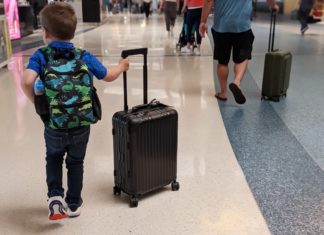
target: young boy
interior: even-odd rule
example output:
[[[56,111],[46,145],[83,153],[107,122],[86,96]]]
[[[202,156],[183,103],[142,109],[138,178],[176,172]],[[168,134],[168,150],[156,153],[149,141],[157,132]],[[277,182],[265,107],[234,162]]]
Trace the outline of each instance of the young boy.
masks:
[[[83,203],[81,196],[81,192],[83,183],[83,164],[90,132],[90,122],[84,122],[80,125],[71,127],[70,122],[68,127],[60,128],[55,126],[51,116],[49,122],[45,123],[45,129],[44,134],[46,146],[46,168],[48,192],[49,216],[50,220],[62,219],[62,218],[79,216],[81,207]],[[25,93],[31,101],[34,102],[35,96],[33,89],[35,81],[38,76],[47,83],[51,82],[61,83],[60,79],[55,80],[58,76],[44,72],[45,67],[50,59],[46,58],[46,51],[52,51],[64,56],[72,54],[67,52],[83,52],[79,55],[81,61],[87,66],[86,71],[89,71],[90,76],[81,77],[86,80],[91,81],[93,74],[97,79],[109,82],[115,80],[124,71],[128,70],[130,62],[126,59],[120,59],[118,65],[107,70],[91,53],[75,48],[70,41],[73,39],[77,23],[76,15],[72,7],[66,3],[62,2],[53,2],[45,7],[40,13],[41,24],[43,32],[43,39],[47,47],[37,50],[31,57],[26,70],[23,75],[22,86]],[[63,200],[64,194],[64,190],[62,186],[62,166],[65,153],[67,155],[65,160],[67,171],[67,184],[68,188],[65,199],[66,205]],[[70,80],[65,82],[64,91],[68,91],[67,95],[64,94],[62,97],[70,95],[68,93],[74,92],[71,97],[74,98],[75,92],[82,92],[86,91],[80,85],[73,90]],[[44,76],[52,76],[53,80],[44,80]],[[59,75],[62,77],[69,74],[69,71],[65,71],[65,75]],[[65,65],[60,67],[64,69],[69,66]],[[70,105],[66,109],[72,110]],[[85,66],[80,66],[83,71]],[[76,110],[80,110],[79,106]],[[55,111],[59,113],[63,112]]]

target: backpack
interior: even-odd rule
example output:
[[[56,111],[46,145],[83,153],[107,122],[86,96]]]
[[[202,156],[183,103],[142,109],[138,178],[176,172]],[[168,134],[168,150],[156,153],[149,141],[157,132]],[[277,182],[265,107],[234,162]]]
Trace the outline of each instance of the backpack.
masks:
[[[67,129],[86,126],[96,122],[101,119],[101,106],[93,84],[92,77],[86,64],[81,59],[84,52],[83,50],[76,48],[72,50],[57,50],[51,47],[45,47],[40,49],[45,58],[46,62],[44,70],[44,76],[40,78],[43,81],[45,89],[45,95],[49,112],[49,119],[45,121],[46,125],[53,129]]]

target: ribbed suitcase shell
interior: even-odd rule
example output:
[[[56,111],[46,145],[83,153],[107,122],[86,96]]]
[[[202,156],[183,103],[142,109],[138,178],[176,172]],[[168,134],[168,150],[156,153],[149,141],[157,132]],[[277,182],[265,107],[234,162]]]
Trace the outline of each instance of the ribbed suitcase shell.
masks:
[[[287,90],[289,86],[289,82],[292,60],[292,54],[287,51],[275,51],[271,52],[268,52],[265,57],[264,74],[262,86],[262,98],[278,101],[281,96],[286,96]]]
[[[157,105],[156,107],[148,107],[135,112],[129,111],[121,111],[114,114],[113,119],[113,133],[114,155],[114,167],[115,185],[127,194],[137,197],[144,194],[167,185],[176,180],[177,170],[177,149],[178,127],[178,116],[177,111],[167,106],[161,106]]]
[[[290,74],[292,61],[292,54],[287,51],[278,50],[274,50],[275,27],[276,25],[276,11],[272,11],[271,14],[270,25],[269,40],[268,49],[268,53],[266,53],[264,67],[263,79],[261,95],[263,100],[264,99],[275,101],[279,101],[281,96],[286,96],[289,85]]]

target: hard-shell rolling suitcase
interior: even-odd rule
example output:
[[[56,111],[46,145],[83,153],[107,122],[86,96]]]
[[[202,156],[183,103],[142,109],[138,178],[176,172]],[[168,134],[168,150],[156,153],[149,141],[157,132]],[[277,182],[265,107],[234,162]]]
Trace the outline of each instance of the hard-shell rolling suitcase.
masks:
[[[262,88],[262,99],[264,99],[278,102],[282,96],[286,96],[289,85],[290,74],[292,61],[292,55],[290,52],[281,50],[273,50],[274,44],[274,40],[276,19],[276,15],[273,11],[271,15],[270,33],[269,38],[268,53],[266,53],[264,67],[263,79]]]
[[[124,110],[114,114],[112,119],[113,125],[114,170],[115,185],[113,190],[115,195],[119,195],[122,191],[130,196],[130,207],[137,207],[138,203],[138,198],[142,195],[167,185],[171,183],[173,192],[179,189],[179,184],[176,180],[177,172],[177,153],[178,119],[177,111],[170,107],[154,100],[149,103],[147,101],[147,48],[128,50],[122,52],[122,59],[131,55],[144,54],[144,77],[143,81],[144,85],[144,104],[136,106],[129,110],[127,103],[127,86],[126,71],[123,75],[124,87]]]

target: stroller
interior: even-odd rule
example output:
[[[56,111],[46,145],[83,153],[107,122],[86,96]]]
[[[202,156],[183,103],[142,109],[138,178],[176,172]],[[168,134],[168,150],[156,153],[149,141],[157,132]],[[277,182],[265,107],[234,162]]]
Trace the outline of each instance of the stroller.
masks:
[[[176,45],[176,49],[179,53],[181,50],[181,48],[187,45],[186,36],[188,32],[187,32],[188,30],[186,20],[187,16],[187,12],[185,12],[184,15],[184,17],[182,29],[180,34],[179,37],[178,43]],[[193,48],[194,50],[197,46],[195,38],[195,30],[196,26],[195,24],[193,28],[192,28],[190,44],[191,44]]]
[[[112,14],[118,14],[123,11],[123,6],[122,1],[118,0],[112,0],[112,8],[111,10]]]

